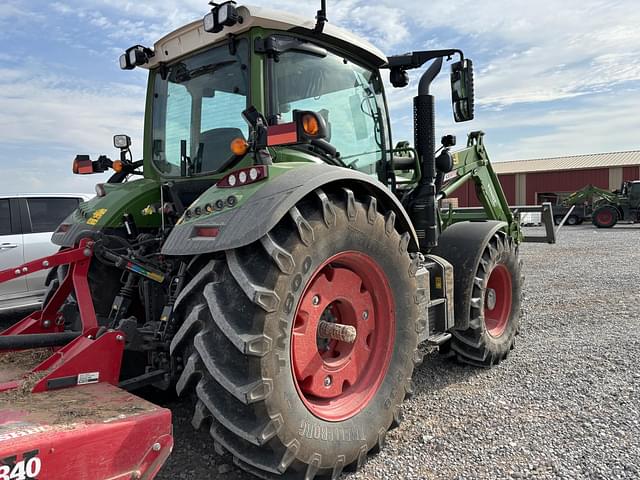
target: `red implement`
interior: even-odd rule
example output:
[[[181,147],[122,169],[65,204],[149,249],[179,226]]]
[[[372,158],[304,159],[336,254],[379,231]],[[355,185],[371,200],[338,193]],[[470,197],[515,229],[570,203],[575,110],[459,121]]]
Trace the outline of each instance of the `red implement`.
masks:
[[[20,394],[13,392],[0,394],[0,479],[77,480],[153,479],[171,452],[173,444],[170,411],[157,406],[106,383],[102,383],[40,394]]]
[[[123,332],[98,326],[87,276],[93,252],[94,241],[85,238],[79,246],[8,270],[0,271],[0,283],[41,270],[68,264],[67,275],[42,310],[35,312],[0,334],[0,480],[54,480],[69,479],[82,480],[153,479],[171,452],[173,441],[170,411],[152,404],[118,388],[123,351],[126,338]],[[76,298],[82,323],[82,332],[65,332],[60,308],[73,291]],[[33,349],[36,345],[52,347]]]
[[[69,265],[68,273],[56,291],[42,310],[35,312],[3,332],[0,335],[30,334],[49,333],[62,331],[64,326],[62,317],[59,313],[59,309],[71,293],[75,291],[84,333],[93,328],[97,327],[97,322],[87,276],[93,252],[94,241],[88,239],[82,239],[78,248],[64,250],[48,257],[44,257],[11,269],[0,271],[0,283],[4,282],[39,271],[64,265]]]

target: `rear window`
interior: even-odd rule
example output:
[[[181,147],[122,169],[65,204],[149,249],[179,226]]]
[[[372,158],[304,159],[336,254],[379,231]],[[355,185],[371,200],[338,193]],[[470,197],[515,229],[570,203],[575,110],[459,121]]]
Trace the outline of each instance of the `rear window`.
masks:
[[[8,199],[0,200],[0,235],[8,235],[12,233],[9,201]]]
[[[76,198],[28,198],[27,203],[31,221],[32,233],[53,232],[66,217],[78,207],[80,199]]]

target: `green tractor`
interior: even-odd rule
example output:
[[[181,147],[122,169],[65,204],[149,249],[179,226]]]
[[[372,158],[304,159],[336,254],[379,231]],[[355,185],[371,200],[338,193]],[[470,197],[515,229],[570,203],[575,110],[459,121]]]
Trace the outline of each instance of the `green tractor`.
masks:
[[[588,190],[592,197],[598,198],[593,203],[592,223],[599,228],[611,228],[621,221],[640,222],[640,181],[631,181],[623,183],[620,189],[612,192],[598,189],[589,185],[577,193]]]
[[[214,6],[205,17],[162,38],[152,48],[136,45],[119,59],[122,69],[146,68],[149,72],[142,161],[131,161],[129,136],[115,136],[120,159],[76,157],[73,171],[81,175],[114,169],[110,182],[96,185],[97,196],[66,218],[52,238],[64,250],[87,244],[94,250],[88,277],[98,324],[126,339],[119,386],[130,391],[148,385],[173,390],[194,404],[193,426],[209,428],[216,450],[230,452],[239,467],[262,478],[338,478],[344,469],[358,469],[370,454],[383,448],[386,432],[399,424],[403,399],[412,393],[412,372],[423,360],[423,343],[471,365],[488,368],[504,360],[512,349],[520,326],[523,276],[518,247],[524,237],[490,164],[480,131],[469,135],[466,147],[452,154],[455,138],[445,135],[439,148],[435,143],[434,98],[429,89],[445,62],[456,58],[451,65],[452,102],[455,121],[471,120],[474,114],[472,62],[458,49],[423,51],[388,57],[365,41],[327,23],[324,4],[315,22],[227,2]],[[409,85],[408,71],[427,64],[414,99],[415,146],[403,142],[394,149],[382,76],[387,70],[394,88]],[[484,211],[440,210],[439,203],[467,181],[474,181]],[[85,300],[71,293],[61,310],[66,330],[79,330]],[[49,274],[49,299],[54,298],[68,271],[64,264]]]

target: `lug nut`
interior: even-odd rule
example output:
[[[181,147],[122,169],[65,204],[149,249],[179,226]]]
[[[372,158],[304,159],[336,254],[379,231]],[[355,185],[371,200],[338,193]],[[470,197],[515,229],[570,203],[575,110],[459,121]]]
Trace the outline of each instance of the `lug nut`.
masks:
[[[326,387],[330,387],[332,384],[332,380],[331,376],[326,376],[324,380],[324,386]]]
[[[49,320],[44,320],[43,325],[44,328],[49,328],[51,325],[51,321]]]
[[[363,311],[362,315],[362,319],[364,320],[368,320],[369,316],[369,312],[366,310],[364,311]]]
[[[320,301],[320,297],[317,295],[315,295],[312,299],[312,304],[316,306],[319,305]]]
[[[153,451],[157,452],[161,450],[161,446],[160,443],[154,443],[152,447]]]

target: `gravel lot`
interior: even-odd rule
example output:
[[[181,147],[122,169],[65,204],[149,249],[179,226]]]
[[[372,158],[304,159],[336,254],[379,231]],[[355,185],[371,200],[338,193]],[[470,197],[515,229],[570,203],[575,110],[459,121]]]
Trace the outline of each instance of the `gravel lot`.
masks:
[[[405,405],[403,424],[388,435],[385,451],[370,459],[359,473],[346,476],[347,480],[382,479],[481,479],[510,478],[561,479],[586,478],[591,479],[640,478],[640,371],[637,367],[640,348],[640,226],[619,226],[611,230],[598,230],[586,225],[562,229],[557,246],[526,244],[521,248],[527,275],[526,286],[525,318],[516,349],[505,363],[489,371],[463,367],[431,353],[414,374],[415,394]],[[190,412],[173,400],[156,397],[155,401],[174,408],[176,449],[159,476],[159,480],[180,479],[243,479],[249,476],[231,466],[231,458],[214,456],[206,431],[194,433],[190,426]]]

